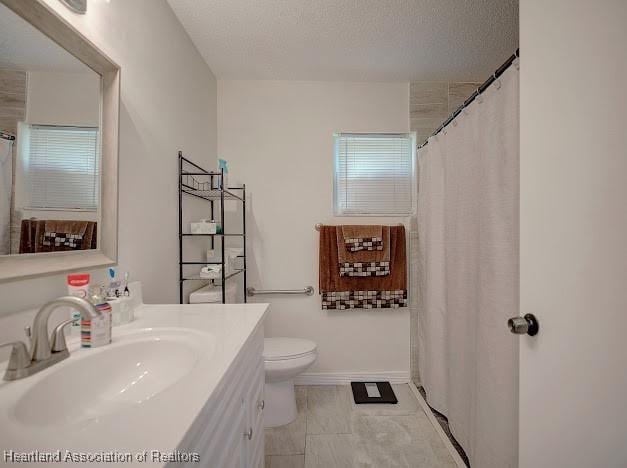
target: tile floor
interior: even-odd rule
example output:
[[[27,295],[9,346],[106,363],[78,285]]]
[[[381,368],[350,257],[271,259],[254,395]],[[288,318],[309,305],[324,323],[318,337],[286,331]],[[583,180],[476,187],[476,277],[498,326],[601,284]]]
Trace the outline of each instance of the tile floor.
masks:
[[[354,405],[350,386],[296,386],[298,413],[296,420],[286,426],[265,430],[265,468],[351,468],[355,467],[382,468],[394,467],[455,468],[455,463],[422,409],[408,385],[392,385],[399,403],[395,405]]]
[[[436,419],[454,447],[467,467],[471,467],[470,466],[469,460],[464,450],[461,446],[453,436],[450,430],[448,419],[442,414],[438,412],[432,408],[433,413]],[[424,387],[418,386],[417,388],[424,399],[427,400],[427,396]]]

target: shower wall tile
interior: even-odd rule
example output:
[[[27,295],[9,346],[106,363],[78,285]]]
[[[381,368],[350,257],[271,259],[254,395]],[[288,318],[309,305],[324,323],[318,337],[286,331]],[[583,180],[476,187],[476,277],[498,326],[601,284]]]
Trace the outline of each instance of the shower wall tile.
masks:
[[[449,106],[449,113],[451,113],[459,107],[480,85],[480,83],[475,83],[471,82],[469,83],[449,83],[449,98],[448,102]]]
[[[0,69],[0,89],[3,92],[8,92],[20,94],[25,97],[26,91],[26,72],[13,70],[4,69]]]
[[[13,125],[16,123],[15,119],[11,116],[4,117],[2,112],[4,111],[0,110],[0,130],[2,130],[11,133],[15,133],[16,129]]]
[[[448,102],[448,82],[412,82],[410,85],[410,101],[411,105],[439,104]]]
[[[416,104],[410,107],[410,118],[429,119],[437,119],[445,117],[448,115],[448,105],[446,101],[442,103],[422,104]]]
[[[432,134],[433,130],[439,126],[448,116],[448,112],[444,112],[437,117],[432,117],[428,118],[422,117],[415,117],[410,114],[410,125],[411,131],[416,133],[416,141],[419,143],[423,141]]]
[[[479,85],[479,83],[469,82],[411,82],[410,87],[410,125],[411,131],[416,133],[416,140],[420,144],[462,103],[466,100]]]
[[[0,129],[12,133],[17,132],[17,123],[24,120],[26,109],[26,73],[21,71],[7,70],[0,69]]]
[[[10,93],[3,89],[0,93],[0,115],[4,116],[8,116],[15,115],[19,116],[23,114],[25,106],[25,96],[23,95]]]
[[[25,120],[26,112],[27,76],[26,72],[4,69],[0,69],[0,130],[14,134],[16,134],[18,122]],[[10,245],[11,253],[17,253],[19,250],[19,237],[20,229],[13,205],[13,201],[14,189],[12,189],[10,215],[11,220],[10,233]],[[12,153],[12,178],[15,178],[15,168],[16,150],[17,146],[14,143]]]

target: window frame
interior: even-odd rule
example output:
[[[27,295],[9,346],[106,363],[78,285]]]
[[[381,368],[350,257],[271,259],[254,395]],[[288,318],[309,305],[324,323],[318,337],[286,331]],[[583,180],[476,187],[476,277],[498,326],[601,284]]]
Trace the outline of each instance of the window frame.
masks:
[[[334,216],[339,217],[407,217],[415,215],[416,205],[416,195],[415,190],[417,186],[416,165],[416,137],[415,132],[397,133],[367,132],[358,133],[354,132],[337,132],[333,134],[334,167],[333,182],[333,208]],[[339,180],[339,168],[340,160],[338,148],[339,139],[346,136],[361,137],[408,138],[410,141],[410,163],[411,165],[409,177],[410,188],[409,189],[409,201],[410,205],[408,211],[400,211],[397,213],[370,211],[362,212],[346,211],[339,206],[338,192]]]

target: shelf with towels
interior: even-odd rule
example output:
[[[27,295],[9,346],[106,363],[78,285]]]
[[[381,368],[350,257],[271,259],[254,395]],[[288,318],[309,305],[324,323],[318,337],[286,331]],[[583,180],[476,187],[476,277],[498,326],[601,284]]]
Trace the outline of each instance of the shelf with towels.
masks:
[[[225,170],[215,171],[208,171],[188,159],[179,150],[178,183],[179,245],[179,303],[184,304],[184,283],[188,281],[205,281],[213,283],[217,280],[222,288],[222,303],[226,303],[226,291],[225,286],[226,280],[242,274],[243,282],[243,290],[246,291],[247,284],[246,261],[246,187],[244,183],[241,187],[225,187]],[[222,226],[222,230],[226,230],[225,221],[225,201],[232,200],[242,204],[242,233],[203,233],[195,234],[182,232],[184,228],[183,215],[183,203],[187,195],[207,201],[209,209],[207,214],[211,220],[215,220]],[[198,245],[194,243],[187,243],[182,240],[188,237],[205,237],[209,239],[210,250],[215,248],[215,238],[220,239],[219,248],[221,254],[219,262],[212,262],[184,261],[184,250]],[[242,259],[242,267],[226,274],[225,242],[228,239],[241,238],[243,245],[242,254],[235,257]],[[184,267],[201,266],[204,265],[221,265],[221,271],[217,278],[206,278],[188,272],[190,276],[185,275]],[[244,292],[243,302],[247,302],[247,297]]]

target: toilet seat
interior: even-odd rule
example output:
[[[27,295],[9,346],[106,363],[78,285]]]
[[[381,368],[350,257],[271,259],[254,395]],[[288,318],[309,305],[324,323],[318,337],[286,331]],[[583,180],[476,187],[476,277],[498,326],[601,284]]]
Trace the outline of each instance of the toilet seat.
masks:
[[[263,357],[265,361],[281,361],[301,358],[316,352],[317,348],[316,343],[310,340],[295,338],[276,337],[272,338],[264,338],[264,346]]]

